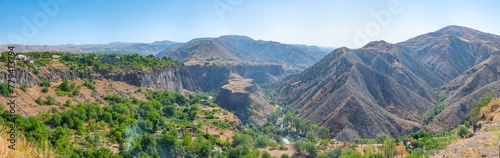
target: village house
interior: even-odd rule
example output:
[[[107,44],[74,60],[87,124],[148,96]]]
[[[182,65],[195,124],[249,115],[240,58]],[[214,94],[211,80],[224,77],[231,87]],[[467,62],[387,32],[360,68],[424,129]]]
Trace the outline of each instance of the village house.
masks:
[[[28,64],[34,63],[35,59],[34,59],[30,57],[28,57],[24,55],[18,54],[20,55],[18,55],[14,57],[14,61],[15,63],[20,62],[22,62]]]
[[[52,60],[53,61],[60,61],[60,56],[58,55],[53,55],[51,56]]]
[[[99,63],[121,63],[121,58],[119,56],[111,57],[106,56],[104,57],[100,57],[98,60]]]

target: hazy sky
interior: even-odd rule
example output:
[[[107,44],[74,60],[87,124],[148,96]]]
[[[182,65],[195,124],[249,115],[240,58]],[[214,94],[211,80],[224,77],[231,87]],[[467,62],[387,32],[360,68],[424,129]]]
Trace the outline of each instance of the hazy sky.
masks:
[[[205,0],[150,0],[146,1],[140,0],[38,0],[27,1],[15,0],[0,0],[0,44],[10,44],[14,43],[51,45],[64,44],[100,44],[118,41],[125,42],[150,42],[164,40],[186,42],[193,38],[206,37],[215,37],[232,34],[239,35],[245,35],[255,39],[275,41],[286,43],[314,45],[333,47],[347,46],[352,47],[359,47],[371,40],[385,40],[392,43],[399,42],[421,34],[434,31],[449,25],[456,25],[465,26],[491,33],[500,34],[500,1],[496,0],[473,1],[467,0],[379,0],[375,1],[361,0]],[[47,6],[39,3],[56,4]]]

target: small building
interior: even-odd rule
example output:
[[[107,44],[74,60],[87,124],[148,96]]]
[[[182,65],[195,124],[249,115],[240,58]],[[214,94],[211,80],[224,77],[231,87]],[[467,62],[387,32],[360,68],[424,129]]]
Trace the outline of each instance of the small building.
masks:
[[[102,57],[98,58],[98,62],[101,63],[121,63],[121,58],[118,56],[112,57],[104,56],[106,57]]]
[[[24,55],[18,54],[20,55],[15,56],[15,60],[17,60],[24,61],[27,57]]]
[[[290,141],[286,138],[282,138],[282,142],[285,144],[290,144]]]
[[[16,63],[18,62],[22,62],[27,64],[34,63],[35,60],[33,58],[25,56],[26,55],[20,55],[22,54],[15,56],[13,61],[11,61]]]
[[[208,100],[204,99],[201,99],[200,102],[200,104],[204,104],[205,105],[209,103]]]
[[[58,55],[52,55],[51,59],[52,57],[52,61],[59,61],[60,60],[60,56]]]
[[[29,64],[33,64],[35,61],[35,59],[33,58],[28,58],[26,59],[22,62]]]

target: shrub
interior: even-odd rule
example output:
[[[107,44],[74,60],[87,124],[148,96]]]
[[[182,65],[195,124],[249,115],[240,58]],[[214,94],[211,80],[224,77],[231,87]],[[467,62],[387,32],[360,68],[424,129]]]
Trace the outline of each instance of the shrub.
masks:
[[[462,138],[466,138],[469,134],[469,129],[466,127],[462,125],[458,127],[457,135]]]
[[[56,95],[59,96],[64,96],[68,95],[68,92],[62,91],[61,89],[57,88],[55,90]]]
[[[71,96],[76,96],[80,94],[80,87],[77,87],[71,92]]]
[[[27,91],[28,85],[26,84],[22,84],[21,87],[21,88],[25,93]]]
[[[92,90],[95,90],[96,86],[95,87],[94,81],[86,79],[83,85],[87,87]]]
[[[42,79],[40,79],[40,84],[38,85],[45,87],[50,87],[51,86],[50,82],[46,81]]]
[[[477,123],[481,108],[487,105],[495,96],[495,94],[494,93],[490,93],[485,95],[481,98],[478,100],[473,102],[473,107],[471,111],[470,112],[470,118],[471,122],[473,125]]]
[[[49,91],[48,87],[44,87],[42,90],[42,93],[47,93]]]
[[[3,96],[9,96],[11,93],[9,89],[10,89],[8,84],[5,82],[4,83],[0,83],[0,91]]]
[[[40,104],[38,105],[43,105],[44,103],[44,102],[41,96],[37,98],[36,103]]]
[[[46,98],[48,106],[49,105],[54,105],[56,101],[54,97],[50,96],[47,96]]]
[[[64,105],[67,107],[73,106],[72,105],[72,101],[73,100],[70,99],[66,100],[66,101]]]

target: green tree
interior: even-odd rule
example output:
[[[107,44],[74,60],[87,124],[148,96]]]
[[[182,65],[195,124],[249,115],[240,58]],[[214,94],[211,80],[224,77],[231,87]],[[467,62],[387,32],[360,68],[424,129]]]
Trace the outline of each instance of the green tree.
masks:
[[[46,97],[46,101],[47,105],[54,105],[56,101],[54,97],[49,95],[49,96]]]
[[[71,99],[67,99],[65,103],[65,106],[68,107],[72,106],[72,100]]]
[[[377,144],[381,144],[384,143],[385,140],[391,137],[384,133],[381,134],[378,134],[375,139],[375,140]]]
[[[262,153],[261,158],[272,158],[271,154],[266,150],[265,149]]]
[[[317,149],[315,145],[315,143],[310,142],[306,142],[304,145],[305,150],[306,150],[310,157],[316,157],[317,155]]]
[[[286,154],[283,154],[279,157],[282,158],[290,158],[290,156]]]
[[[28,87],[28,85],[26,84],[22,84],[21,87],[22,91],[26,92]]]
[[[246,145],[240,145],[235,147],[231,149],[230,150],[228,156],[230,158],[240,158],[251,153],[251,152],[250,148]]]
[[[44,102],[41,96],[39,96],[36,101],[39,105],[43,105],[44,103]]]
[[[334,149],[334,150],[326,152],[326,154],[327,154],[329,158],[339,158],[342,154],[342,149],[338,147]]]
[[[495,99],[495,94],[493,93],[488,93],[490,94],[485,94],[483,97],[478,100],[473,102],[473,107],[470,112],[470,116],[471,124],[473,125],[477,123],[479,118],[480,113],[480,109],[488,104],[494,97]]]
[[[384,157],[387,158],[393,158],[395,156],[396,152],[396,143],[391,138],[387,138],[384,142],[383,145]]]
[[[269,143],[269,141],[267,137],[261,135],[257,137],[255,141],[255,147],[261,148],[265,148]]]
[[[42,90],[42,93],[46,93],[50,90],[49,89],[48,87],[44,87]]]
[[[466,138],[469,134],[470,133],[468,128],[463,125],[460,125],[458,128],[458,133],[457,131],[458,136],[462,138]]]
[[[3,96],[9,96],[11,93],[9,86],[5,81],[4,83],[0,83],[0,91]]]
[[[307,132],[306,137],[306,139],[310,141],[311,142],[317,142],[317,136],[315,132],[311,131],[312,132]]]
[[[253,145],[253,141],[252,137],[246,134],[237,134],[233,135],[233,140],[232,145],[233,147],[241,145],[246,145],[250,146]]]

